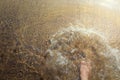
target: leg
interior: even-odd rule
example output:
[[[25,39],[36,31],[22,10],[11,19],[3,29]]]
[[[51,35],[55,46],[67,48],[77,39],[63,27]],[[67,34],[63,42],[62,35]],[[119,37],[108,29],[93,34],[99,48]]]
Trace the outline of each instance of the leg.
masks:
[[[91,69],[91,65],[89,60],[89,62],[81,61],[80,74],[81,72],[80,77],[81,75],[81,80],[88,80]]]

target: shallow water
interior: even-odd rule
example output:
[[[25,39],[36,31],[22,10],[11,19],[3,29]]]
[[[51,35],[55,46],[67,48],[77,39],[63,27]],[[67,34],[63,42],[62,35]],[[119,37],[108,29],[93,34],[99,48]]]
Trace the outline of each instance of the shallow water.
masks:
[[[56,75],[59,80],[65,80],[67,79],[72,80],[74,79],[77,80],[79,76],[78,74],[79,74],[77,70],[78,65],[83,58],[86,60],[88,60],[88,59],[92,61],[92,67],[93,67],[91,79],[89,80],[118,80],[120,79],[119,75],[120,71],[120,58],[119,60],[120,51],[117,49],[111,47],[108,43],[107,39],[102,35],[100,33],[90,29],[81,28],[79,27],[72,26],[61,30],[60,30],[54,35],[50,38],[50,45],[47,51],[48,58],[47,62],[46,62],[49,67],[53,70],[52,74],[54,75],[52,79],[56,80]],[[56,72],[57,70],[58,74],[54,73],[55,70]],[[75,46],[76,44],[77,46],[77,47]],[[48,75],[50,74],[45,74]],[[94,75],[95,77],[92,76]],[[64,78],[66,77],[66,79]],[[51,80],[51,78],[49,79]]]
[[[49,73],[49,70],[46,71],[44,68],[45,66],[45,60],[44,55],[50,44],[49,41],[50,37],[60,30],[69,26],[80,26],[81,28],[90,29],[90,31],[95,31],[95,34],[99,32],[102,36],[106,38],[109,46],[107,47],[112,51],[106,55],[112,56],[116,56],[114,57],[110,57],[111,58],[111,64],[110,65],[114,63],[119,65],[119,59],[118,55],[120,47],[120,34],[119,36],[120,27],[119,20],[120,22],[119,16],[120,18],[119,11],[119,6],[116,5],[116,2],[118,2],[117,4],[120,2],[117,0],[114,2],[112,2],[114,0],[99,0],[99,1],[89,0],[84,1],[82,0],[59,0],[61,1],[53,0],[34,0],[36,1],[30,0],[1,0],[0,5],[0,62],[0,79],[7,80],[5,79],[13,80],[20,79],[25,80],[23,79],[30,80],[42,80],[43,72],[48,71]],[[111,3],[115,4],[113,8],[109,8],[109,4],[105,5],[106,3]],[[107,79],[116,80],[112,78],[116,75],[110,76],[112,77],[107,77]],[[110,68],[107,73],[112,72]],[[98,4],[101,2],[105,3],[103,6],[103,4]],[[113,58],[116,63],[112,60]],[[102,64],[102,62],[100,64],[96,64],[98,65]],[[74,52],[75,48],[72,52]],[[63,59],[62,56],[61,59]],[[100,66],[103,67],[102,65]],[[97,68],[96,71],[97,73]],[[117,80],[117,76],[116,79]]]

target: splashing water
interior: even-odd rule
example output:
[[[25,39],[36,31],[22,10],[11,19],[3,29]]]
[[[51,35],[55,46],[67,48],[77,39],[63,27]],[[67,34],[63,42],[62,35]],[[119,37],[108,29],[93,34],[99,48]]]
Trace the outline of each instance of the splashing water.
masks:
[[[97,32],[90,29],[88,29],[77,27],[72,27],[72,26],[65,29],[63,29],[59,31],[54,35],[50,38],[50,45],[47,51],[47,58],[46,65],[50,66],[49,67],[49,70],[51,70],[48,74],[49,80],[78,80],[79,76],[78,71],[78,66],[81,60],[88,60],[88,59],[92,61],[92,65],[93,69],[91,73],[92,74],[90,78],[90,80],[120,80],[119,73],[120,75],[120,57],[119,59],[120,51],[116,49],[115,49],[110,46],[109,45],[106,38],[102,35]]]

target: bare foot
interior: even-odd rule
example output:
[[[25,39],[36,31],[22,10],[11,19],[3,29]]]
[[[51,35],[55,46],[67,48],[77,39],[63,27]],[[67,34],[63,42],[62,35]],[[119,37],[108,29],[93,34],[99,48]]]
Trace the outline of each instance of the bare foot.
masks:
[[[85,61],[81,61],[80,74],[81,72],[80,77],[81,75],[81,80],[88,80],[91,69],[91,65],[90,61],[86,62]]]

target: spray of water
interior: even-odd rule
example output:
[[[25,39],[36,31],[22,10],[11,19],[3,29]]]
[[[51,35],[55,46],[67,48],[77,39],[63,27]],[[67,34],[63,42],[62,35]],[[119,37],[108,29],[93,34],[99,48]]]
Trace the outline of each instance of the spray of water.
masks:
[[[97,32],[91,29],[87,29],[78,27],[74,27],[72,26],[67,28],[66,28],[59,31],[52,36],[51,35],[50,41],[50,45],[47,51],[46,50],[47,55],[47,59],[46,64],[48,67],[49,65],[48,70],[50,70],[46,75],[48,74],[49,80],[78,80],[79,76],[78,72],[78,68],[81,60],[88,60],[88,59],[92,61],[92,65],[93,69],[91,73],[92,74],[90,78],[90,80],[120,80],[119,73],[120,75],[120,60],[119,56],[120,54],[119,50],[115,49],[110,46],[109,45],[106,38],[104,36]]]

